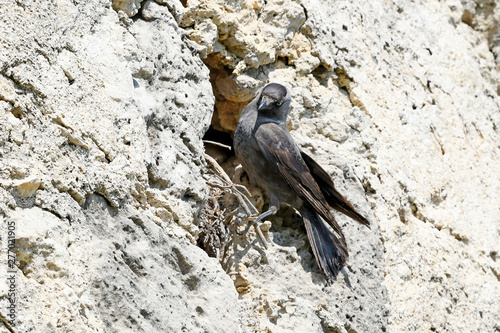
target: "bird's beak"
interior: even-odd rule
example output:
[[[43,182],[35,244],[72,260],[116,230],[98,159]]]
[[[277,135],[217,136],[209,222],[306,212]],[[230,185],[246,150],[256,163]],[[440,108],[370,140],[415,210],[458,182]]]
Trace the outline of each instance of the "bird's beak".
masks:
[[[262,96],[261,102],[259,106],[258,107],[258,111],[265,110],[269,108],[272,102],[273,101],[270,101],[269,97],[265,96]]]

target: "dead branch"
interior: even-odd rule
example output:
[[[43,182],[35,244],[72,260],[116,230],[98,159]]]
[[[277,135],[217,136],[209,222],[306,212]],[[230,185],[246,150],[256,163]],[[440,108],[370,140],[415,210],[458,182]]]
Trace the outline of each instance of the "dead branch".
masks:
[[[232,182],[230,178],[223,169],[217,162],[214,158],[207,154],[205,154],[205,158],[209,163],[217,176],[223,181],[224,185],[214,184],[214,188],[215,187],[228,190],[235,195],[240,205],[246,213],[247,217],[246,219],[247,223],[251,223],[254,227],[257,235],[264,248],[268,250],[268,245],[262,232],[258,224],[251,218],[258,214],[258,211],[246,195],[241,192],[238,188],[243,188],[245,192],[249,193],[247,189],[242,185],[237,185]],[[212,182],[208,185],[212,186]]]

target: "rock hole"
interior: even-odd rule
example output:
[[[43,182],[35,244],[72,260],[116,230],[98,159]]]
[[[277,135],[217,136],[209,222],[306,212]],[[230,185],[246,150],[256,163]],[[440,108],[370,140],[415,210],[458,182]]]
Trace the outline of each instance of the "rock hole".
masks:
[[[465,10],[463,14],[461,19],[463,23],[467,24],[468,25],[473,28],[475,27],[475,25],[473,21],[474,18],[472,13],[469,10]]]
[[[11,111],[11,112],[15,118],[21,119],[23,118],[23,114],[22,110],[18,107],[14,107]]]

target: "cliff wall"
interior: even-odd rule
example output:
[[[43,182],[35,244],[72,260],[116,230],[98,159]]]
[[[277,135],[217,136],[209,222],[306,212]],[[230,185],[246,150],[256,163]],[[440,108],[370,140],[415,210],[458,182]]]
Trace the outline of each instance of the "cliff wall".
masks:
[[[1,239],[0,332],[500,332],[500,108],[500,9],[495,2],[476,0],[379,1],[273,0],[222,1],[210,0],[92,0],[86,1],[55,0],[30,2],[10,1],[0,7],[0,235]],[[351,254],[346,268],[333,283],[327,284],[315,263],[304,230],[291,209],[282,211],[263,232],[270,245],[266,251],[253,232],[236,238],[223,265],[195,245],[200,234],[200,217],[210,200],[203,138],[209,127],[215,137],[231,138],[241,110],[266,82],[280,82],[292,90],[292,108],[288,125],[296,141],[332,175],[338,188],[372,223],[371,231],[338,214]],[[231,176],[237,162],[231,157],[221,162]],[[16,263],[9,268],[8,255],[15,252]],[[9,304],[15,292],[15,311]]]

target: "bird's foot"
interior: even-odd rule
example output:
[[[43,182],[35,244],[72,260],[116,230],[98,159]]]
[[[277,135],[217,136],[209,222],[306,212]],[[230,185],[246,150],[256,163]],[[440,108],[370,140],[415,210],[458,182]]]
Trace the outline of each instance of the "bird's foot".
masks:
[[[245,229],[241,232],[236,231],[236,233],[240,236],[244,236],[249,230],[251,226],[255,226],[257,229],[259,226],[258,219],[259,215],[255,214],[251,214],[253,215],[249,215],[242,217],[244,218],[238,218],[238,225],[246,224],[246,225]]]

